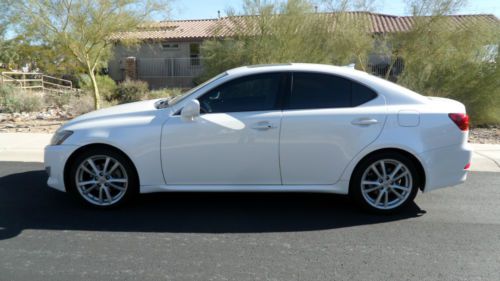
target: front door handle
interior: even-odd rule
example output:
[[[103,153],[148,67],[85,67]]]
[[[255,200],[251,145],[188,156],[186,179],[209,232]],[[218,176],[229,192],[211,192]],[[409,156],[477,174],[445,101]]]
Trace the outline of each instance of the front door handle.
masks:
[[[360,119],[356,119],[351,122],[354,125],[366,126],[375,124],[379,123],[377,122],[379,121],[373,118],[358,118]]]
[[[269,122],[267,121],[256,122],[252,127],[252,129],[259,130],[268,130],[274,128],[275,128],[275,126]]]

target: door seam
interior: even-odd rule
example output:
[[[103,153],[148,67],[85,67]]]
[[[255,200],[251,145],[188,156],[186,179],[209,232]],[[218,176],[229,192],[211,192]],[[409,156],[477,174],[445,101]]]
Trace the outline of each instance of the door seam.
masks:
[[[281,113],[279,125],[278,145],[278,160],[280,179],[281,185],[283,185],[282,171],[281,164],[281,135],[282,127],[283,115],[284,113],[282,109]]]

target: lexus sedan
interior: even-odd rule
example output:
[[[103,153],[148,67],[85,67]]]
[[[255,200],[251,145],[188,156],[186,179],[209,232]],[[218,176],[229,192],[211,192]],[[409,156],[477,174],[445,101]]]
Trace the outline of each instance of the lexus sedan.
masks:
[[[426,192],[464,182],[470,165],[471,149],[467,142],[469,121],[464,105],[454,100],[424,96],[390,82],[351,68],[312,64],[282,64],[249,66],[229,70],[171,100],[162,99],[136,102],[95,111],[76,118],[63,125],[54,135],[50,144],[45,149],[45,168],[49,175],[48,186],[66,192],[83,203],[102,208],[108,208],[123,204],[139,193],[176,191],[315,192],[346,194],[364,209],[379,213],[393,213],[403,208],[413,201],[418,191]]]

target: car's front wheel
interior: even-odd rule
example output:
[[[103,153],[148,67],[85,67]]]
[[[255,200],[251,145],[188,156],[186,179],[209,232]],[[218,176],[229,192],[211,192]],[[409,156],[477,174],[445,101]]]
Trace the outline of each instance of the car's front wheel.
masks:
[[[76,199],[85,204],[102,208],[108,208],[123,204],[136,194],[138,189],[138,179],[134,168],[130,160],[122,154],[112,149],[96,147],[86,150],[78,155],[71,164],[67,180],[68,190]]]
[[[411,159],[404,155],[398,153],[388,152],[371,155],[363,160],[356,168],[351,179],[350,186],[350,196],[364,209],[377,213],[394,213],[405,207],[414,200],[418,190],[419,178],[415,165]]]

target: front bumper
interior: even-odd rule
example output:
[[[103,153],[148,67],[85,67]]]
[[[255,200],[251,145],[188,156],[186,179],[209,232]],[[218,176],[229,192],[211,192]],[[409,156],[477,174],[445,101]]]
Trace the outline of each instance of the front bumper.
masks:
[[[66,191],[64,183],[64,172],[65,164],[68,159],[73,152],[78,148],[78,146],[68,145],[64,145],[46,146],[44,152],[44,163],[45,169],[48,174],[48,179],[47,184],[48,186],[64,192]]]
[[[466,165],[471,162],[472,154],[472,149],[469,143],[464,143],[464,144],[449,146],[443,148],[435,149],[419,154],[419,158],[422,160],[426,176],[426,183],[424,192],[426,192],[440,188],[457,185],[465,181],[468,173],[468,169],[465,169]]]

